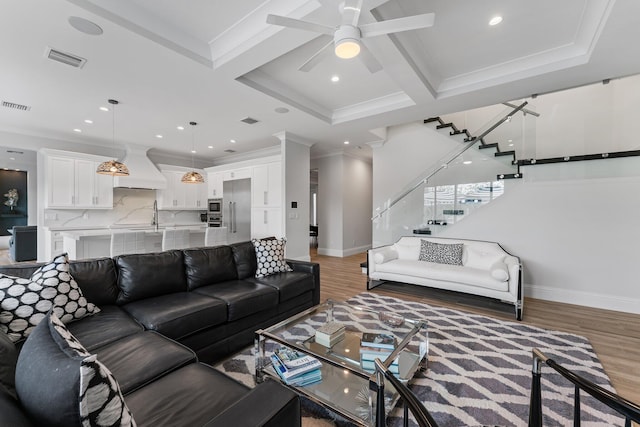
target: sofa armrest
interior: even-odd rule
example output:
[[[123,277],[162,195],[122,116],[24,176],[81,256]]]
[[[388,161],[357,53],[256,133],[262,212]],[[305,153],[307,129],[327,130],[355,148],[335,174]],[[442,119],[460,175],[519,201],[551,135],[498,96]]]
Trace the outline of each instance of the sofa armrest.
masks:
[[[272,380],[267,380],[254,388],[244,397],[205,425],[205,427],[226,427],[230,426],[239,427],[301,427],[301,421],[300,397],[284,386]]]
[[[316,305],[320,303],[320,267],[318,263],[287,259],[286,262],[294,271],[308,273],[312,275],[314,284],[313,295],[313,304]]]
[[[370,274],[376,271],[376,265],[384,263],[398,258],[398,252],[395,250],[393,245],[387,245],[372,249],[368,250],[367,261],[368,272],[370,276]]]

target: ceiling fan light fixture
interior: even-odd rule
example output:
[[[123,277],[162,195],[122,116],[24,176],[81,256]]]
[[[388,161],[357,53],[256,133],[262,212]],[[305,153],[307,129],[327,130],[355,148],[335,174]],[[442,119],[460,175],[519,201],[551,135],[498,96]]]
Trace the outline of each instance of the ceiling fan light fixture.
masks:
[[[360,43],[360,32],[358,28],[351,26],[342,26],[334,33],[334,51],[337,57],[344,59],[348,59],[356,57],[360,52],[361,48]]]

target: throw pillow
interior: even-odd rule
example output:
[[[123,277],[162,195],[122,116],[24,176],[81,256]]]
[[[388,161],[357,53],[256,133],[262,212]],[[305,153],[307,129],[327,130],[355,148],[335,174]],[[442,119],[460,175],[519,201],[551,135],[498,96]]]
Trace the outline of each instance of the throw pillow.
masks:
[[[468,246],[464,249],[466,249],[466,259],[464,263],[466,267],[474,268],[484,270],[488,270],[497,262],[501,262],[504,260],[505,254],[495,253],[484,251]]]
[[[256,254],[257,266],[255,277],[258,278],[264,277],[275,273],[293,271],[289,266],[284,259],[284,253],[286,238],[280,239],[252,239]]]
[[[136,425],[124,400],[118,384],[110,371],[83,347],[54,313],[50,313],[34,330],[25,343],[19,356],[16,371],[16,387],[18,395],[23,406],[38,425],[61,426],[115,426],[120,427]]]
[[[6,333],[13,342],[17,342],[27,337],[51,309],[65,323],[99,312],[99,308],[86,300],[77,284],[69,272],[69,266],[67,253],[56,257],[49,263],[38,268],[29,279],[14,277],[0,274],[0,330]]]
[[[444,244],[436,243],[421,239],[421,246],[419,260],[442,264],[457,265],[462,265],[462,260],[463,244]]]
[[[503,261],[499,260],[494,263],[490,268],[490,273],[493,278],[500,281],[504,282],[509,280],[509,275],[507,267]]]

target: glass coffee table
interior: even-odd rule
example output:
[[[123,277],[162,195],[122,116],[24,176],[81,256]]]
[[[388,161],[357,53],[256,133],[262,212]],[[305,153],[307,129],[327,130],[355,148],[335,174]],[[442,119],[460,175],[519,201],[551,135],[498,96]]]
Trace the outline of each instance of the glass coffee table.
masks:
[[[262,382],[266,375],[281,381],[271,364],[270,354],[277,348],[284,346],[312,355],[321,361],[322,381],[300,387],[292,386],[288,387],[356,424],[367,426],[374,425],[376,390],[370,390],[369,381],[373,373],[362,368],[360,360],[360,342],[363,333],[388,334],[396,338],[397,346],[384,362],[387,367],[397,358],[398,362],[398,378],[405,383],[411,379],[419,369],[426,369],[428,349],[427,321],[420,319],[411,319],[392,313],[379,311],[331,300],[327,301],[268,328],[256,331],[255,346],[255,382]],[[315,330],[331,321],[339,322],[345,326],[345,337],[330,348],[315,342]],[[390,383],[386,382],[384,388],[386,413],[396,405],[399,395]]]

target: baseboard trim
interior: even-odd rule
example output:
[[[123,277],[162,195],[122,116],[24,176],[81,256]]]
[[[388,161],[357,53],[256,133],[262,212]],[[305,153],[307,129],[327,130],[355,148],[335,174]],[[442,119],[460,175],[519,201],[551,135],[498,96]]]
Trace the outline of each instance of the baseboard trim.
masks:
[[[345,257],[361,253],[366,251],[371,248],[371,244],[358,247],[350,248],[342,250],[337,249],[323,248],[319,247],[317,251],[319,255],[331,256],[336,257]]]
[[[525,284],[525,296],[538,299],[590,307],[636,314],[640,314],[640,299],[636,298],[623,297],[619,297],[602,294],[572,290],[555,288],[544,286]],[[525,313],[526,311],[526,302],[525,304]]]

